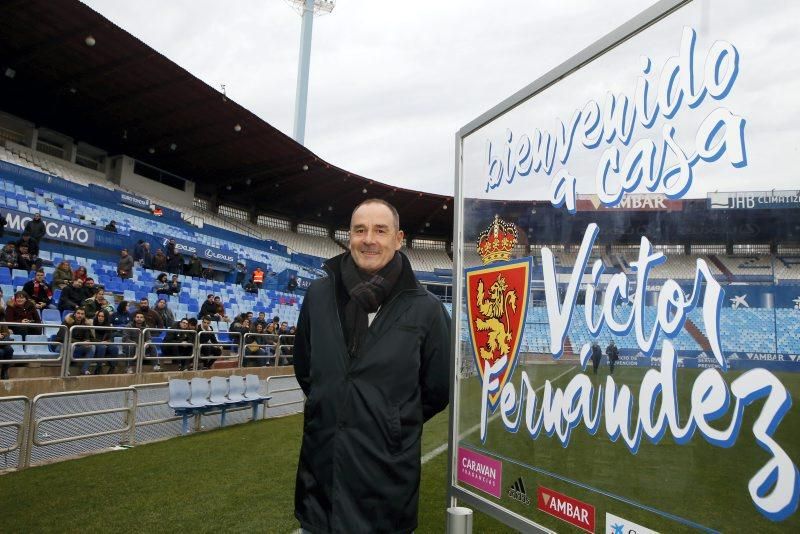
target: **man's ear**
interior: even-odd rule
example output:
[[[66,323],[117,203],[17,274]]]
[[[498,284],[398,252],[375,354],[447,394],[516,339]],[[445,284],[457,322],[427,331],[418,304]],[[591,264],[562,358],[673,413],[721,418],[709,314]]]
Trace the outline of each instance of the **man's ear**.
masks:
[[[403,241],[404,237],[404,233],[401,229],[397,233],[396,251],[401,249]]]

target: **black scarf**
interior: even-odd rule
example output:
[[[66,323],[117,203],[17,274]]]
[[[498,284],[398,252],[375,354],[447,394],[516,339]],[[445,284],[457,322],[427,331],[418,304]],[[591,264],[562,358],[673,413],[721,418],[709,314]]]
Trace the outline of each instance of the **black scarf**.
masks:
[[[341,267],[343,284],[350,298],[345,306],[344,331],[349,353],[352,357],[356,356],[363,343],[369,325],[368,320],[368,314],[376,312],[391,292],[402,271],[403,263],[399,253],[395,252],[394,257],[381,270],[374,274],[369,274],[358,269],[351,255],[347,254],[342,260]]]

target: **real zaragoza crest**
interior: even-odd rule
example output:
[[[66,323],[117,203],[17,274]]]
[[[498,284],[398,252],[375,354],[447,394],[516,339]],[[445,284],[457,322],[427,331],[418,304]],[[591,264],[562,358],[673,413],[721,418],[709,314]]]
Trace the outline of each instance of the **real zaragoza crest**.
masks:
[[[467,309],[472,347],[482,382],[487,364],[491,364],[504,359],[497,393],[489,397],[490,405],[494,410],[499,399],[499,393],[514,370],[523,333],[528,299],[531,258],[509,261],[518,237],[514,225],[503,221],[496,216],[491,225],[480,234],[476,249],[483,259],[484,266],[466,270]]]

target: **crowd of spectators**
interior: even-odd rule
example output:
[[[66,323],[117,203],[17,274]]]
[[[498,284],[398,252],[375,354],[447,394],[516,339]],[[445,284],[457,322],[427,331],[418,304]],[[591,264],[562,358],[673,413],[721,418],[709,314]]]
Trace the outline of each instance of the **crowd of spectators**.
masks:
[[[173,357],[172,363],[181,371],[191,369],[196,335],[200,346],[200,368],[209,369],[226,348],[237,349],[232,343],[244,342],[245,365],[270,365],[274,358],[291,354],[290,339],[279,336],[294,336],[294,328],[276,317],[269,321],[261,311],[255,319],[252,312],[229,319],[220,296],[209,294],[196,317],[176,318],[169,305],[169,297],[181,293],[180,275],[211,278],[214,272],[194,254],[186,263],[173,238],[152,254],[149,242],[138,241],[131,256],[126,248],[121,251],[117,266],[117,275],[123,279],[131,278],[137,266],[164,271],[157,278],[152,291],[159,296],[153,307],[147,297],[131,303],[106,292],[105,288],[88,275],[85,266],[72,267],[66,259],[57,265],[49,282],[39,257],[39,242],[46,233],[46,226],[38,213],[27,223],[20,240],[7,242],[0,252],[0,268],[19,269],[35,272],[34,276],[6,302],[0,288],[0,341],[24,341],[28,335],[42,335],[42,310],[57,310],[63,315],[62,325],[71,330],[72,356],[82,360],[79,365],[81,374],[100,374],[105,364],[109,374],[116,372],[117,361],[125,361],[127,373],[134,372],[131,360],[123,360],[133,356],[138,337],[136,330],[159,329],[165,333],[163,341],[147,345],[145,356],[151,359],[154,371],[162,370],[161,359]],[[0,344],[0,379],[8,379],[14,353],[12,344]],[[245,290],[257,293],[264,283],[264,271],[256,267],[245,285]],[[228,335],[235,336],[221,343],[215,332],[213,322],[230,323]],[[243,263],[236,265],[236,284],[243,284],[247,270]],[[49,341],[63,343],[65,329],[60,329]],[[5,217],[0,214],[0,237],[4,236]],[[115,221],[106,226],[107,231],[116,231]],[[282,344],[281,354],[275,349]]]

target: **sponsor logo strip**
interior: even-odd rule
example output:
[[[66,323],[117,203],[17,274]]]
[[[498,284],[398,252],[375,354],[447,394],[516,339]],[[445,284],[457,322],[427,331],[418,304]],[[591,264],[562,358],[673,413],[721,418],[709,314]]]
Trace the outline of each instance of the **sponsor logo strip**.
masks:
[[[459,448],[458,453],[458,468],[457,477],[458,481],[465,483],[497,498],[501,498],[502,470],[502,465],[501,461],[497,460],[465,448]]]
[[[595,508],[591,505],[545,487],[539,486],[537,489],[537,505],[540,510],[590,533],[595,533]]]
[[[606,513],[606,523],[605,534],[658,534],[658,532],[633,522],[610,513]]]

